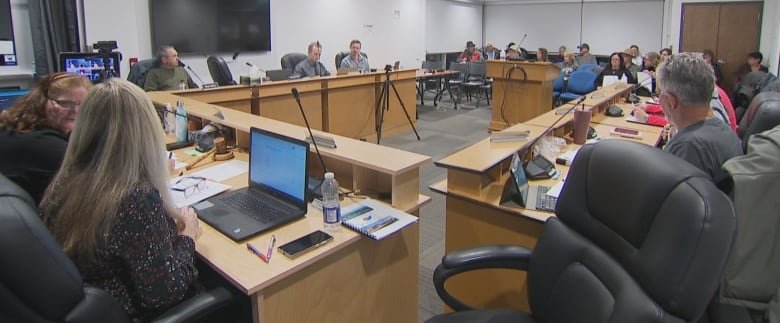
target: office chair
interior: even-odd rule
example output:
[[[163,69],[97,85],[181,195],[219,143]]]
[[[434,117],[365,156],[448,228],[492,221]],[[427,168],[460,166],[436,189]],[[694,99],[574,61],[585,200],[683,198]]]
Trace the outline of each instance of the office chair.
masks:
[[[231,72],[228,66],[226,61],[221,57],[217,56],[207,56],[207,63],[208,69],[213,81],[220,86],[229,85],[236,85]]]
[[[548,219],[533,251],[518,246],[498,245],[453,251],[444,256],[433,277],[435,287],[442,300],[457,312],[434,317],[426,323],[459,322],[483,323],[536,322],[622,323],[627,322],[694,322],[701,316],[719,285],[735,234],[736,220],[734,208],[728,197],[718,190],[705,173],[675,156],[643,144],[621,140],[603,140],[595,144],[582,146],[573,162],[556,206],[556,216]],[[475,310],[458,300],[445,289],[445,282],[450,277],[464,272],[491,268],[527,270],[527,288],[531,314],[508,310]]]
[[[0,322],[130,322],[123,309],[110,294],[99,288],[84,285],[77,268],[65,254],[39,218],[37,210],[33,201],[23,190],[0,173],[0,248],[0,299]],[[155,322],[190,322],[229,303],[234,296],[227,289],[219,287],[205,292],[185,301],[163,313]]]
[[[738,134],[742,141],[743,151],[747,151],[748,140],[753,134],[760,133],[773,128],[780,124],[780,93],[776,92],[762,92],[754,97],[739,123]]]
[[[289,53],[284,55],[281,59],[281,65],[282,69],[288,69],[293,70],[296,65],[301,61],[307,58],[307,54],[299,53]]]
[[[152,58],[139,61],[131,67],[128,75],[127,80],[135,84],[139,87],[143,88],[147,73],[152,68],[159,66],[159,60],[155,58]]]
[[[569,101],[591,92],[596,89],[595,81],[598,75],[588,70],[584,70],[580,67],[579,69],[571,73],[567,83],[565,92],[561,93],[560,98],[565,101]]]

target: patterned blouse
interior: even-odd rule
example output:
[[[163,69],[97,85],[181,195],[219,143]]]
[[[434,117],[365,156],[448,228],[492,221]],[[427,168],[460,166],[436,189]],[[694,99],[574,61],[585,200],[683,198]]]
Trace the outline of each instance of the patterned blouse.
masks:
[[[198,293],[203,287],[197,282],[198,272],[194,265],[195,243],[191,238],[178,234],[176,224],[163,207],[161,197],[157,190],[147,185],[139,185],[122,202],[114,226],[107,236],[106,244],[98,250],[97,262],[89,264],[77,264],[84,280],[85,284],[100,287],[114,296],[134,322],[147,321],[165,310]]]

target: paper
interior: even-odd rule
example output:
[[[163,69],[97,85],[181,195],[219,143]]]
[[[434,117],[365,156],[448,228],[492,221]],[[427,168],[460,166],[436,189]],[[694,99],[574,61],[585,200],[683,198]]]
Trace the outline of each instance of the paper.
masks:
[[[0,40],[0,54],[5,55],[14,55],[14,45],[13,41]]]
[[[207,180],[200,190],[193,190],[193,193],[185,196],[185,192],[171,189],[176,186],[180,186],[194,184],[189,182],[195,180],[188,180],[193,176],[185,176],[183,177],[178,177],[170,180],[169,185],[171,185],[170,193],[173,200],[174,205],[179,208],[194,204],[225,191],[231,186]],[[181,183],[182,178],[184,179]]]
[[[648,91],[652,91],[652,82],[647,80],[652,77],[647,73],[643,72],[642,72],[638,72],[637,75],[637,79],[638,83],[636,84],[641,84],[641,86],[646,88]]]
[[[547,191],[546,195],[553,197],[558,198],[562,190],[565,180],[561,180],[563,181],[558,182]]]
[[[382,239],[400,230],[411,223],[417,222],[418,218],[414,216],[372,199],[367,199],[347,206],[342,209],[342,224],[347,227],[364,234],[376,240]]]
[[[191,176],[197,176],[204,177],[217,182],[221,182],[225,180],[248,172],[248,162],[233,159],[230,161],[218,164],[218,165],[204,169],[195,173],[191,174]]]
[[[619,81],[618,76],[614,75],[608,75],[603,77],[602,87],[604,88],[609,87],[609,86],[614,84],[619,83]]]
[[[569,163],[573,162],[574,159],[579,149],[579,148],[576,149],[567,151],[559,156],[558,158],[561,159],[568,161]]]

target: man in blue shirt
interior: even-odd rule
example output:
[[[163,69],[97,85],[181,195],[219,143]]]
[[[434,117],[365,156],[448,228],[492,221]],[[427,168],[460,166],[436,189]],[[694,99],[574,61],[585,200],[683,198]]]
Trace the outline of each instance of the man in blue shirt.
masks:
[[[370,66],[367,57],[361,52],[362,46],[361,41],[355,39],[350,42],[350,55],[344,57],[340,63],[340,68],[354,68],[360,71],[370,71]]]
[[[321,76],[328,76],[331,74],[320,61],[320,59],[322,48],[318,41],[309,44],[308,49],[308,57],[300,62],[294,67],[292,76],[298,78],[302,77]]]

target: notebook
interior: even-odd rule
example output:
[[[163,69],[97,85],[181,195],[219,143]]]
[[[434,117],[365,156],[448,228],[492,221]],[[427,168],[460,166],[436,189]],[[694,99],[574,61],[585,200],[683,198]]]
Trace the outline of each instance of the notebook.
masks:
[[[501,203],[513,202],[527,209],[550,212],[554,212],[557,201],[557,197],[546,194],[551,188],[547,186],[543,186],[529,185],[528,179],[522,166],[522,162],[518,153],[514,153],[510,168],[510,179],[505,186],[501,199]]]
[[[342,209],[342,225],[376,240],[382,239],[398,231],[408,225],[417,221],[417,217],[401,211],[372,199],[367,199],[347,206]]]
[[[249,181],[248,187],[216,196],[193,205],[199,218],[230,238],[237,241],[249,238],[259,233],[273,229],[304,216],[307,210],[307,195],[309,142],[292,138],[264,130],[252,127],[250,131]]]

